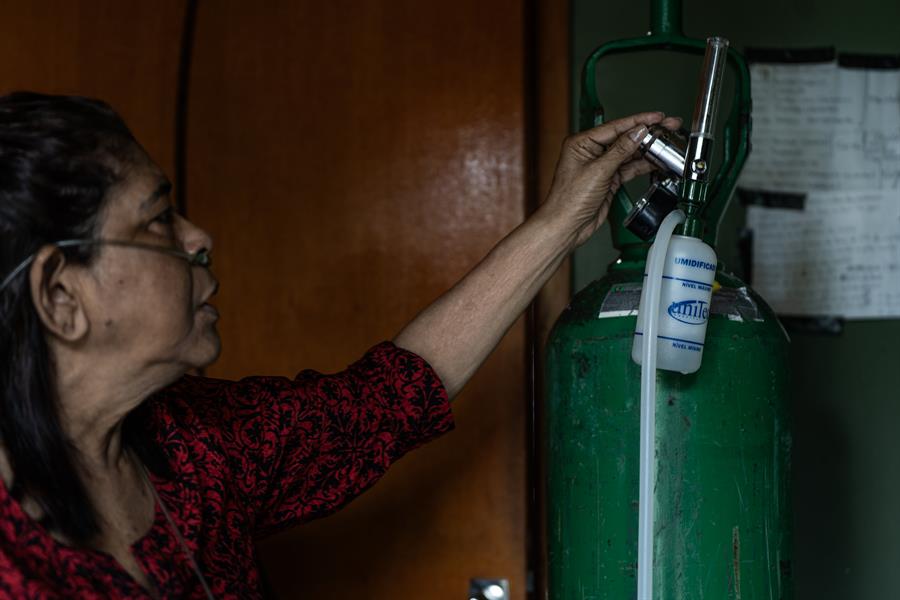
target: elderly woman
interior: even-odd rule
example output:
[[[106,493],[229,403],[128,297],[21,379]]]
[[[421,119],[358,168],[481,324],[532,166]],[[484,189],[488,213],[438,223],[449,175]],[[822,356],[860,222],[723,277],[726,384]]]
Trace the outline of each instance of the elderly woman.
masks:
[[[539,211],[503,240],[465,278],[405,327],[393,341],[379,344],[344,372],[328,376],[305,370],[295,378],[255,377],[233,382],[186,376],[188,371],[210,365],[220,352],[216,311],[209,301],[218,288],[210,269],[211,236],[172,210],[169,182],[110,107],[91,99],[19,93],[0,98],[0,527],[0,598],[260,597],[261,591],[253,540],[272,532],[332,512],[369,487],[404,453],[453,427],[447,400],[462,387],[567,254],[591,235],[605,218],[611,196],[623,182],[651,168],[634,155],[647,124],[678,125],[657,112],[630,116],[573,137],[565,142],[550,195]]]

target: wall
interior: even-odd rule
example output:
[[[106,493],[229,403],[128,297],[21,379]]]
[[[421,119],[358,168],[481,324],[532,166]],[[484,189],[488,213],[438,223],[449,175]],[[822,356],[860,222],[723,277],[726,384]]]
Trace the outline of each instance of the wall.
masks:
[[[896,433],[900,424],[900,321],[848,322],[842,335],[832,337],[792,332],[791,365],[794,376],[795,449],[794,460],[795,556],[796,599],[828,599],[881,600],[900,596],[900,520],[896,508],[900,503],[900,442]],[[738,49],[748,46],[835,46],[839,51],[900,53],[897,25],[900,20],[900,5],[886,0],[858,0],[852,3],[805,0],[762,0],[740,3],[687,0],[684,9],[685,34],[695,37],[723,35]],[[647,60],[617,59],[601,67],[601,95],[610,116],[658,107],[689,120],[699,64],[656,57]],[[609,40],[642,35],[648,28],[650,2],[574,0],[573,5],[573,96],[577,98],[578,69],[594,47]],[[575,258],[574,285],[577,290],[601,274],[615,257],[606,226]],[[736,233],[744,223],[744,211],[733,203],[720,228],[719,254],[728,266],[737,266]]]
[[[69,2],[64,0],[38,0],[27,2],[0,1],[0,92],[28,90],[50,93],[70,93],[102,98],[115,107],[123,116],[137,137],[167,173],[172,173],[174,157],[173,147],[175,100],[179,47],[184,9],[180,1],[168,0],[153,3],[104,0],[88,3]]]

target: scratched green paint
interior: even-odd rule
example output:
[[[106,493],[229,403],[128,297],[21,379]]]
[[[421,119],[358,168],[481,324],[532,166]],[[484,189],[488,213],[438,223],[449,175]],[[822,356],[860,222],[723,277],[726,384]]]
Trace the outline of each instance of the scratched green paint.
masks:
[[[718,314],[710,317],[701,371],[688,376],[660,371],[658,378],[654,598],[664,600],[725,600],[787,599],[792,598],[789,475],[791,441],[787,402],[786,337],[769,308],[754,294],[763,321],[735,321]],[[611,285],[640,282],[642,269],[626,262],[578,294],[556,324],[548,346],[547,387],[548,542],[550,599],[559,600],[619,600],[635,598],[638,508],[640,368],[629,359],[636,317],[596,318]],[[741,282],[720,272],[716,278],[724,287],[742,287]]]

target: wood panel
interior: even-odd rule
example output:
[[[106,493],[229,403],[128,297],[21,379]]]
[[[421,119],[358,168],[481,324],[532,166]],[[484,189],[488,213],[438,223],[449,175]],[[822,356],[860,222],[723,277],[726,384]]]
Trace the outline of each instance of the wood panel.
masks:
[[[124,118],[149,153],[168,174],[173,173],[173,143],[175,100],[178,56],[184,7],[179,0],[160,0],[150,3],[137,0],[99,0],[88,2],[74,2],[63,0],[36,0],[27,2],[0,0],[0,93],[22,90],[83,95],[100,98],[111,104]]]
[[[190,217],[210,229],[216,241],[216,270],[223,286],[218,300],[225,351],[210,374],[231,377],[262,372],[292,375],[301,368],[340,369],[379,340],[392,337],[414,314],[455,281],[524,217],[524,1],[423,3],[410,0],[338,2],[276,1],[256,4],[223,0],[199,7],[188,138]],[[464,598],[470,576],[497,576],[511,579],[514,599],[525,598],[526,345],[524,324],[518,323],[456,402],[457,431],[405,458],[372,490],[338,515],[269,540],[260,550],[274,587],[281,598],[382,599],[401,597]]]

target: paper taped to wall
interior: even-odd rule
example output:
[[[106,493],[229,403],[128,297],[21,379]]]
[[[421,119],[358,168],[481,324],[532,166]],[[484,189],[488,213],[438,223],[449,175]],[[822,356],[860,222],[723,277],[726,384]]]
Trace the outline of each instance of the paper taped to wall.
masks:
[[[900,201],[895,190],[811,192],[807,197],[804,210],[778,209],[755,206],[748,207],[748,226],[753,229],[753,286],[779,314],[800,316],[817,315],[834,315],[849,318],[887,318],[900,315]]]
[[[801,211],[750,205],[747,225],[754,230],[753,285],[779,314],[803,316],[830,315],[852,318],[884,318],[900,316],[900,70],[843,68],[832,62],[815,64],[755,64],[751,66],[754,109],[753,149],[741,179],[741,187],[764,192],[806,194]]]

